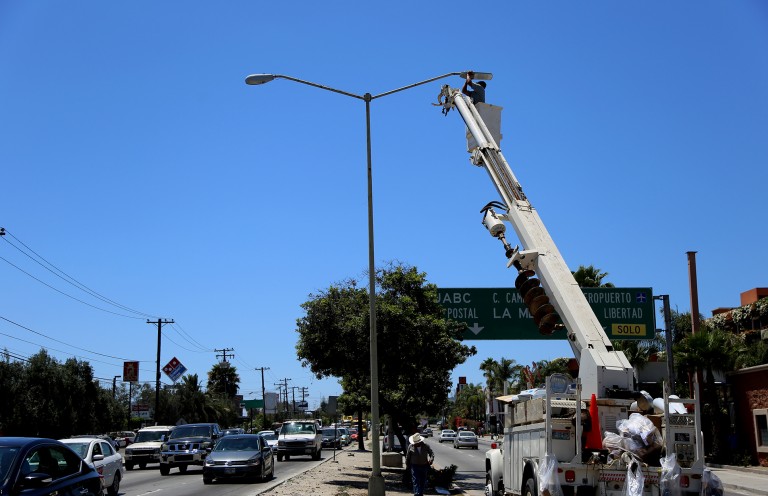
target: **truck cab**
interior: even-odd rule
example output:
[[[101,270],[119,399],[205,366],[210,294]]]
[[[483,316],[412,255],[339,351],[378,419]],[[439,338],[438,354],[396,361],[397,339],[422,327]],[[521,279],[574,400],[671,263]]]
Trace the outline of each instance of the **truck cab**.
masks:
[[[318,426],[317,422],[313,420],[289,420],[284,422],[280,429],[278,436],[277,451],[277,461],[289,460],[291,456],[309,455],[313,460],[319,460],[321,455],[322,447],[322,433]]]

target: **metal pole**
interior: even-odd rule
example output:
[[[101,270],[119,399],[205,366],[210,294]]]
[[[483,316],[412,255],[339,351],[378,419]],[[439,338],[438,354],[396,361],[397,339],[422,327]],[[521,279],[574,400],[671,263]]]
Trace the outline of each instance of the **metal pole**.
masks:
[[[379,439],[379,400],[377,336],[376,321],[376,276],[374,250],[373,194],[372,181],[371,136],[370,117],[370,103],[372,96],[367,92],[364,96],[366,107],[367,172],[368,202],[369,290],[370,338],[371,409],[372,419],[371,431],[372,453],[372,471],[369,481],[369,496],[379,496],[385,494],[385,486],[381,471]]]
[[[156,371],[156,381],[155,402],[154,419],[157,423],[159,415],[159,399],[160,383],[161,375],[160,370],[161,348],[161,333],[162,319],[158,318],[157,323],[157,348]]]
[[[691,311],[692,333],[695,334],[699,331],[700,324],[699,319],[698,296],[697,283],[696,260],[695,256],[697,252],[693,251],[687,252],[689,271],[689,282],[691,305]]]
[[[669,386],[671,393],[675,394],[675,377],[673,355],[672,347],[674,334],[669,299],[669,295],[661,295],[663,302],[663,306],[666,334],[666,350],[667,358],[668,380]]]

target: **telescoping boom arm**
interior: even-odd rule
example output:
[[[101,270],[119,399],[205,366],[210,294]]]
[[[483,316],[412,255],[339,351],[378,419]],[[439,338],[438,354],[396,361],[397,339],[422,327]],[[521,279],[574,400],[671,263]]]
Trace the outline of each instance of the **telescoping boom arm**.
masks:
[[[445,85],[438,99],[445,115],[453,108],[458,110],[477,146],[472,150],[471,163],[485,169],[504,203],[490,202],[483,210],[483,223],[492,235],[503,242],[508,261],[507,266],[517,269],[516,286],[541,332],[549,335],[564,327],[569,341],[579,365],[582,387],[587,396],[592,393],[605,398],[607,389],[633,390],[633,370],[623,352],[614,350],[609,339],[541,220],[535,208],[531,204],[474,104],[458,90]],[[503,220],[511,223],[523,248],[512,248],[504,238],[505,227]],[[505,213],[496,213],[497,208]]]

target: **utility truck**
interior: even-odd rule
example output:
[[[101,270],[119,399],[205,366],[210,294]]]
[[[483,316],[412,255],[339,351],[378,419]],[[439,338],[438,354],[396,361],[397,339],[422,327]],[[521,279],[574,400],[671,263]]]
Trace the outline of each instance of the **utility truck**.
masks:
[[[704,461],[700,425],[700,409],[696,401],[671,398],[665,386],[661,413],[654,415],[651,396],[634,390],[633,369],[623,352],[615,349],[533,206],[499,149],[501,107],[480,103],[475,104],[458,90],[444,85],[437,100],[445,115],[456,109],[466,125],[470,162],[486,171],[501,198],[482,207],[482,225],[503,244],[507,267],[515,271],[515,285],[541,333],[564,332],[579,364],[578,379],[561,374],[547,378],[546,388],[534,394],[499,397],[504,406],[503,442],[486,453],[486,493],[490,496],[521,495],[551,495],[660,496],[668,494],[701,494]],[[520,244],[514,247],[506,240],[506,221],[512,225]]]

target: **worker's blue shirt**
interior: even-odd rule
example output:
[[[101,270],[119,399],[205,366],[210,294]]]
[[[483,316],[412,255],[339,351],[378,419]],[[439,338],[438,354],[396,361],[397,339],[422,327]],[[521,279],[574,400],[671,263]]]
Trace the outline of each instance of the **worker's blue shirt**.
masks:
[[[473,102],[474,103],[478,103],[480,102],[485,103],[485,88],[479,84],[470,81],[469,86],[473,89],[470,91],[468,90],[469,95]]]

